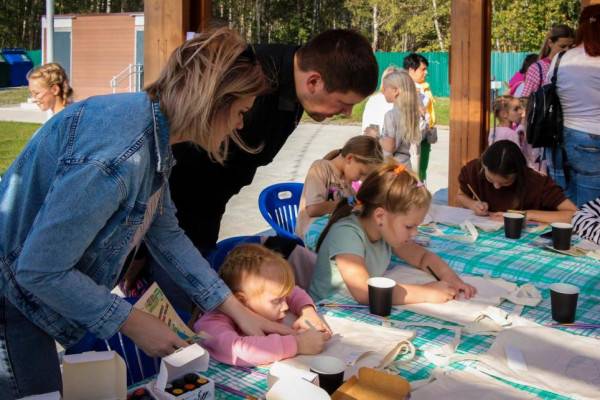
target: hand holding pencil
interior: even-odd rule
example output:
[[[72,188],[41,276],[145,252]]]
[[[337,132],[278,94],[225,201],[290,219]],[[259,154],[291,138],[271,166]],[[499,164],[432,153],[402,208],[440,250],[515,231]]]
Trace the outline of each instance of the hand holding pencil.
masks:
[[[467,184],[467,186],[471,192],[476,203],[474,205],[472,209],[476,215],[481,216],[485,216],[489,215],[489,211],[488,210],[489,206],[487,202],[483,202],[479,197],[470,184]]]

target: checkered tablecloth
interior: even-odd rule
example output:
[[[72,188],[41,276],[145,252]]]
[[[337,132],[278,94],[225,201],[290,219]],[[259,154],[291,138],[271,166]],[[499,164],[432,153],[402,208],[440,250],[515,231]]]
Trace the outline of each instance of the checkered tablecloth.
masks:
[[[502,231],[491,233],[480,232],[478,240],[473,245],[437,237],[430,237],[429,249],[447,261],[452,268],[460,274],[485,275],[500,277],[518,284],[533,283],[543,294],[543,302],[535,308],[525,307],[521,315],[541,324],[551,323],[549,292],[546,287],[555,282],[567,282],[580,287],[581,291],[578,304],[577,321],[600,324],[600,261],[585,257],[573,257],[551,252],[533,244],[540,234],[526,234],[519,240],[506,239]],[[235,391],[260,398],[264,397],[267,387],[265,368],[242,368],[227,366],[211,360],[210,367],[206,375],[222,385],[217,391],[217,399],[245,398],[231,393]],[[410,381],[426,379],[436,366],[424,356],[424,351],[435,348],[452,341],[454,333],[449,330],[424,327],[408,328],[417,331],[413,342],[417,350],[416,358],[403,364],[401,356],[390,369]],[[488,350],[494,340],[493,336],[471,335],[463,333],[457,354],[470,353],[479,354]],[[321,308],[321,312],[334,316],[351,319],[373,324],[382,324],[381,318],[370,315],[366,309]],[[453,326],[453,324],[408,311],[394,310],[389,319],[405,322],[434,322]],[[305,243],[313,249],[319,234],[327,222],[325,218],[320,218],[311,227],[305,238]],[[528,387],[507,382],[512,385],[546,399],[563,399],[564,397],[532,387]],[[338,293],[327,302],[355,304],[354,300]],[[600,332],[593,330],[583,330],[567,329],[571,333],[600,338]],[[461,369],[473,362],[451,363],[450,368]],[[449,234],[460,234],[458,229],[446,227],[442,230]],[[505,302],[499,307],[512,312],[513,304]],[[399,259],[393,259],[391,264],[404,264]]]

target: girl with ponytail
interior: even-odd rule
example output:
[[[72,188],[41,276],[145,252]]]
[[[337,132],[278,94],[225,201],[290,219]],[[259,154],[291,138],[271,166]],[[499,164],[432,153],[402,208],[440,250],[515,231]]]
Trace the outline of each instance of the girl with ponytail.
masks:
[[[371,277],[382,276],[390,262],[392,251],[410,265],[428,272],[432,271],[441,281],[421,285],[396,284],[393,295],[393,304],[407,304],[424,302],[441,303],[454,298],[461,290],[467,299],[475,294],[475,288],[464,283],[441,258],[410,240],[417,235],[417,227],[423,220],[431,203],[431,195],[424,185],[405,165],[390,161],[371,173],[362,184],[355,198],[341,201],[330,219],[317,244],[318,258],[310,289],[310,295],[317,301],[329,296],[337,290],[346,286],[352,296],[361,304],[368,304],[368,291],[367,280]]]

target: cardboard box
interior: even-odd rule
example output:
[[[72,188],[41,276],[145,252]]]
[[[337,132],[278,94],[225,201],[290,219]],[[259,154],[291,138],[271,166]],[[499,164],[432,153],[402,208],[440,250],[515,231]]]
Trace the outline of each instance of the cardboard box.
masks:
[[[147,387],[158,400],[186,400],[190,399],[199,400],[214,400],[214,396],[215,386],[214,381],[200,374],[208,369],[209,361],[209,355],[207,351],[197,344],[194,344],[178,350],[172,354],[162,359],[159,372],[156,379],[150,382]],[[206,379],[208,382],[192,391],[187,392],[179,396],[175,396],[165,391],[166,385],[176,379],[182,378],[189,373],[195,373]]]
[[[381,371],[364,367],[359,369],[358,378],[354,376],[343,384],[331,397],[332,400],[354,400],[358,399],[365,400],[397,400],[406,399],[410,393],[410,384],[403,378],[398,375],[394,375]]]
[[[280,379],[301,379],[313,384],[318,385],[318,376],[317,374],[302,368],[297,368],[291,365],[278,362],[274,362],[269,370],[267,378],[268,388],[271,389],[274,384]]]
[[[63,385],[63,400],[69,400],[86,399],[93,400],[116,399],[125,400],[127,395],[126,374],[126,367],[125,363],[118,353],[112,351],[96,352],[92,351],[79,354],[65,355],[63,359],[63,369],[62,373]]]

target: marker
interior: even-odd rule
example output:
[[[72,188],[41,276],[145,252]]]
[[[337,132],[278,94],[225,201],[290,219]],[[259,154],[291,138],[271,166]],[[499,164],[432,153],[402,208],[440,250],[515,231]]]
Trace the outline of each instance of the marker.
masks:
[[[430,266],[427,266],[428,271],[430,272],[437,281],[441,281],[441,280],[435,273]]]

